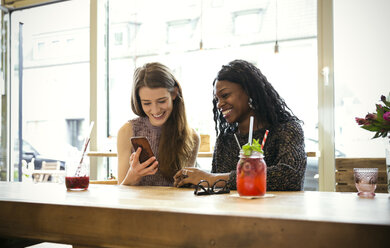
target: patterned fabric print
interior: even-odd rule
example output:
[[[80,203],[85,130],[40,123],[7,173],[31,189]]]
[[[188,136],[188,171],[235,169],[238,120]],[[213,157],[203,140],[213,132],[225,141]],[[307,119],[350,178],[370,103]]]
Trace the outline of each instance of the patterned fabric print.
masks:
[[[264,159],[267,165],[267,191],[298,191],[303,189],[304,176],[306,167],[306,156],[304,144],[304,135],[301,125],[295,121],[290,121],[270,129],[264,148]],[[220,134],[216,142],[213,156],[212,167],[212,173],[225,173],[230,172],[229,181],[232,189],[236,189],[236,166],[239,159],[239,149],[233,134]],[[266,129],[258,129],[253,134],[253,138],[262,141]],[[236,134],[241,146],[248,142],[248,134],[244,135]]]
[[[161,127],[156,127],[152,125],[147,117],[140,117],[130,120],[133,128],[133,136],[146,136],[151,146],[153,152],[158,161],[158,149],[161,133]],[[170,180],[166,179],[161,173],[159,168],[155,175],[149,175],[145,176],[139,181],[137,185],[144,186],[173,186],[173,178]]]

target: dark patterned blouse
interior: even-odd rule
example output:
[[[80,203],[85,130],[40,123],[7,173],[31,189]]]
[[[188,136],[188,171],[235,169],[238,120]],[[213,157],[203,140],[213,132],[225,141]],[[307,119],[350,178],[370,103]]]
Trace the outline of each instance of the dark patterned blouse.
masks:
[[[306,156],[304,144],[304,135],[301,125],[296,121],[292,120],[270,129],[264,148],[264,159],[267,165],[267,191],[298,191],[303,189],[304,176],[306,167]],[[239,148],[233,134],[229,133],[219,135],[216,141],[213,157],[212,166],[212,173],[225,173],[230,172],[229,179],[229,183],[232,189],[236,189],[236,166],[239,159]],[[263,137],[265,133],[265,129],[258,129],[253,134],[253,138],[262,141]],[[236,135],[241,146],[248,142],[248,134],[242,135],[237,133]]]

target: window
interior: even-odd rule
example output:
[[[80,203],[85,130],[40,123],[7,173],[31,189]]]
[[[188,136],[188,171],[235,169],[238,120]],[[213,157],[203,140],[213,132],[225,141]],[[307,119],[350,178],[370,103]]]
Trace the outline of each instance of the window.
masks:
[[[42,52],[44,48],[45,42],[38,42],[38,52],[41,53]]]
[[[89,35],[89,1],[81,0],[74,0],[28,9],[13,11],[12,16],[11,34],[15,42],[12,42],[11,52],[13,56],[11,60],[12,104],[12,124],[11,133],[12,145],[21,139],[29,144],[42,154],[48,157],[61,161],[66,160],[69,153],[81,148],[79,136],[84,134],[89,125]],[[18,156],[18,152],[14,149],[14,155],[11,159],[15,174],[15,180],[21,180],[20,173],[21,163]],[[19,59],[18,53],[19,49],[17,39],[20,34],[23,38],[23,60]],[[23,70],[23,78],[19,77],[19,70]],[[18,92],[23,91],[23,97],[19,98]],[[19,120],[22,120],[20,130],[18,126]],[[23,68],[19,67],[23,61]]]
[[[275,1],[256,1],[244,0],[237,4],[235,0],[217,1],[182,1],[169,0],[161,2],[142,0],[110,0],[110,27],[114,28],[119,22],[137,22],[142,23],[129,49],[117,50],[112,42],[109,50],[111,55],[109,77],[110,100],[109,104],[110,128],[109,133],[114,139],[121,125],[135,116],[130,109],[130,94],[134,69],[148,62],[158,61],[171,68],[182,87],[187,110],[187,117],[191,126],[197,130],[199,134],[210,136],[210,145],[214,146],[215,138],[214,123],[212,113],[212,82],[221,66],[235,59],[244,59],[254,63],[260,68],[294,112],[304,123],[304,129],[310,151],[317,151],[318,142],[317,127],[317,77],[316,0],[278,1],[278,10],[286,14],[280,16],[278,31],[280,50],[279,54],[274,54],[275,32]],[[318,174],[317,159],[310,160],[310,176],[312,180],[307,183],[307,189],[318,190]],[[210,159],[199,159],[202,168],[208,170],[212,167]],[[306,100],[302,101],[302,89],[305,89]]]
[[[334,18],[335,82],[335,143],[336,149],[342,150],[345,157],[385,157],[384,143],[389,141],[381,138],[377,139],[371,139],[375,133],[360,128],[355,121],[355,117],[363,117],[369,112],[375,112],[375,104],[379,102],[381,95],[388,96],[390,90],[388,76],[390,50],[388,46],[390,40],[389,31],[378,32],[374,30],[388,30],[387,25],[390,21],[390,17],[382,10],[390,8],[390,1],[379,1],[376,5],[362,0],[356,1],[334,1]],[[349,13],[349,18],[345,20],[345,13]],[[365,15],[361,15],[364,11]]]
[[[8,108],[7,99],[9,98],[8,93],[8,88],[6,83],[8,79],[7,67],[6,65],[8,50],[7,42],[8,36],[8,32],[2,32],[0,39],[1,54],[0,55],[0,107],[1,111],[0,124],[0,181],[6,181],[9,177],[8,158],[9,160],[8,152],[7,148],[8,140],[7,130],[9,129],[8,120]],[[8,30],[8,21],[9,15],[1,9],[0,12],[0,30],[4,31]]]
[[[299,118],[303,120],[306,137],[311,138],[315,152],[318,140],[317,133],[317,104],[308,105],[301,100],[302,88],[306,90],[307,101],[317,103],[316,0],[278,0],[279,11],[286,14],[280,16],[278,30],[280,53],[274,55],[275,29],[275,1],[270,0],[262,1],[242,0],[239,5],[234,0],[216,1],[195,1],[109,0],[108,19],[99,16],[99,33],[109,38],[109,42],[101,40],[97,43],[109,45],[109,54],[103,51],[103,66],[98,70],[104,72],[108,68],[108,74],[98,78],[108,82],[101,88],[108,89],[107,94],[99,95],[99,111],[108,111],[107,145],[111,151],[118,130],[125,122],[134,117],[130,107],[132,76],[135,68],[147,62],[158,61],[170,67],[182,85],[189,123],[200,134],[209,135],[211,147],[215,140],[214,122],[211,109],[212,95],[212,82],[221,66],[235,59],[244,59],[252,62],[260,68]],[[86,132],[89,121],[89,108],[94,106],[89,106],[89,44],[89,9],[89,1],[74,0],[14,12],[12,23],[23,22],[23,84],[21,90],[28,93],[19,101],[18,96],[14,95],[12,105],[16,114],[21,103],[23,125],[21,135],[38,151],[60,156],[79,146],[79,137]],[[18,93],[19,71],[17,42],[13,42],[12,72],[13,92]],[[19,33],[18,25],[13,25],[13,40],[17,39]],[[206,169],[210,168],[210,161],[202,161],[201,166]],[[19,135],[15,126],[11,137],[16,140]],[[18,123],[19,115],[14,115],[11,123]],[[18,159],[12,158],[17,172],[18,168]],[[98,149],[106,146],[100,143]]]
[[[194,20],[186,20],[172,21],[167,23],[167,28],[168,32],[167,37],[167,43],[169,44],[173,44],[181,42],[185,42],[191,39],[193,36],[194,31],[198,20],[196,19]]]
[[[84,120],[85,119],[68,119],[66,120],[67,124],[68,142],[68,143],[74,147],[81,151],[83,149],[82,144],[83,146],[83,141],[84,137],[82,135],[81,130],[82,132],[82,127]]]
[[[234,35],[244,35],[256,33],[259,33],[261,29],[262,25],[262,19],[263,15],[262,14],[263,10],[261,9],[257,9],[253,10],[241,11],[235,12],[233,13],[234,25]]]
[[[114,36],[115,41],[114,45],[117,46],[121,46],[123,43],[123,33],[121,32],[117,32],[119,33],[115,33]]]

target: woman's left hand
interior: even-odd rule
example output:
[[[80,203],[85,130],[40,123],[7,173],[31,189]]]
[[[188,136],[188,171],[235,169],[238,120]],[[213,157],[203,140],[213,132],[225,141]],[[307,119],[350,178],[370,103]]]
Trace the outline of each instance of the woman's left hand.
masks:
[[[186,184],[191,184],[195,185],[199,183],[202,180],[206,180],[210,182],[211,183],[212,174],[208,173],[197,168],[189,167],[185,167],[177,172],[174,176],[174,186],[176,187],[180,187]]]

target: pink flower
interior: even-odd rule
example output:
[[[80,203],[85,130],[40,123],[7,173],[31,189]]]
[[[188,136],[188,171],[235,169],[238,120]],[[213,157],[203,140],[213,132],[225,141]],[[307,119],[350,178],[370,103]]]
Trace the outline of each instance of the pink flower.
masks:
[[[387,121],[390,121],[390,112],[385,112],[383,115],[383,119]]]
[[[376,108],[376,112],[366,114],[365,118],[361,118],[355,117],[355,120],[360,127],[371,132],[375,132],[373,138],[386,137],[390,137],[390,93],[388,98],[383,95],[381,95],[380,99],[383,104],[375,104]]]
[[[357,125],[364,125],[369,124],[369,121],[363,118],[361,118],[355,117],[355,121],[359,124]]]
[[[377,114],[369,113],[368,113],[365,118],[367,120],[376,120],[377,118]]]

